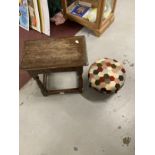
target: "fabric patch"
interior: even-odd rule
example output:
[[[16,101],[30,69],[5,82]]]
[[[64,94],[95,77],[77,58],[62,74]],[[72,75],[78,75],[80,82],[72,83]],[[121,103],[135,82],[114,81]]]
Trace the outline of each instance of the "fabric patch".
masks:
[[[95,69],[93,73],[95,74],[98,74],[98,71],[96,70]]]
[[[99,79],[98,81],[97,79],[95,82],[96,85],[99,85],[100,83]]]

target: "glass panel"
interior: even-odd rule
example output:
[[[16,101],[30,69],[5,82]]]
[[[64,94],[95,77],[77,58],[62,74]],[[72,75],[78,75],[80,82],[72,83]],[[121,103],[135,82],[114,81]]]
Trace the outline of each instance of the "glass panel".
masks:
[[[105,0],[105,6],[103,15],[103,19],[108,17],[112,11],[113,5],[114,0]]]
[[[85,19],[86,20],[87,20],[91,22],[95,22],[96,20],[97,14],[97,10],[98,4],[100,0],[67,0],[68,4],[68,12],[69,12],[74,15],[77,16],[78,16]],[[112,7],[114,0],[105,0],[105,7],[103,11],[103,19],[107,18],[110,14],[112,10]]]

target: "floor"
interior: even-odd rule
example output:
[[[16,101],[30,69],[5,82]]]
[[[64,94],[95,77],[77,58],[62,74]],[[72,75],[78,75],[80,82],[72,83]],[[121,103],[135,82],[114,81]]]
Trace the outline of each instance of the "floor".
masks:
[[[54,95],[47,97],[43,97],[34,80],[31,79],[20,91],[20,155],[100,155],[134,155],[135,150],[134,146],[134,131],[135,123],[134,125],[135,116],[134,118],[135,83],[134,39],[134,0],[121,0],[117,2],[116,15],[116,19],[113,25],[99,38],[94,37],[91,32],[84,28],[78,33],[75,35],[84,35],[86,36],[89,65],[99,58],[105,57],[114,58],[123,63],[127,71],[126,83],[118,93],[110,96],[105,96],[88,87],[87,73],[89,66],[84,68],[84,94],[74,94]],[[61,88],[67,85],[72,85],[75,81],[71,79],[73,72],[67,79],[68,75],[62,73],[60,77],[53,79],[59,81],[63,74],[63,78],[67,81],[60,86]]]

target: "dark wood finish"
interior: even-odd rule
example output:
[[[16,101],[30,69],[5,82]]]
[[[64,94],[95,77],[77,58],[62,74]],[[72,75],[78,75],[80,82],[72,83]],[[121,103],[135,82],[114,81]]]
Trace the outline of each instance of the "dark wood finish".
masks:
[[[46,96],[48,95],[48,92],[46,88],[39,78],[38,74],[31,72],[28,73],[33,77],[34,81],[35,79],[43,95]]]
[[[54,39],[27,41],[25,43],[24,50],[24,54],[25,52],[24,58],[22,61],[22,69],[31,70],[37,70],[51,68],[49,69],[59,68],[76,67],[86,65],[87,58],[86,56],[86,52],[82,52],[85,51],[86,51],[86,45],[84,37],[78,36],[76,37],[68,37],[64,38]]]
[[[83,88],[83,77],[82,79],[83,68],[82,67],[78,70],[77,75],[78,73],[79,86],[79,92],[81,92],[82,94]]]
[[[46,96],[52,94],[59,93],[63,93],[78,92],[82,93],[83,87],[83,80],[82,76],[83,70],[83,66],[88,65],[87,55],[86,52],[86,48],[85,37],[83,36],[73,36],[75,37],[70,37],[55,39],[40,40],[30,41],[26,41],[25,43],[24,50],[24,54],[21,65],[21,69],[28,71],[28,72],[33,78],[37,83],[43,95]],[[54,72],[71,72],[69,71],[73,71],[77,72],[78,80],[79,85],[78,88],[65,89],[57,90],[48,90],[47,87],[47,77],[49,73]],[[39,78],[39,74],[43,74],[43,83]]]
[[[43,74],[43,84],[45,88],[47,84],[47,78],[48,74]]]
[[[54,24],[56,23],[51,22],[50,25],[51,32],[50,37],[42,33],[38,33],[37,31],[30,29],[32,30],[27,31],[20,27],[19,28],[19,61],[20,63],[23,56],[24,41],[29,40],[43,39],[52,38],[65,37],[69,36],[73,36],[83,27],[77,23],[73,22],[69,20],[68,20],[63,24],[58,26]],[[19,72],[19,85],[20,89],[29,81],[31,77],[29,75],[26,71],[20,69]]]

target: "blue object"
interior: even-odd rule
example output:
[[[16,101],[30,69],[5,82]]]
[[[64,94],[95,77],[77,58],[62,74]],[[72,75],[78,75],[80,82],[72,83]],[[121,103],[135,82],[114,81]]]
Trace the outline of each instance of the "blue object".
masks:
[[[89,9],[89,7],[78,4],[71,12],[72,14],[77,15],[81,17],[83,17],[83,16]]]

